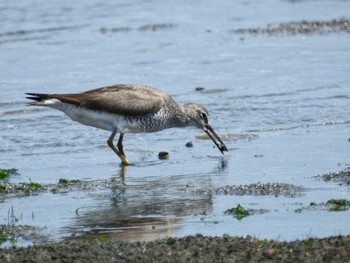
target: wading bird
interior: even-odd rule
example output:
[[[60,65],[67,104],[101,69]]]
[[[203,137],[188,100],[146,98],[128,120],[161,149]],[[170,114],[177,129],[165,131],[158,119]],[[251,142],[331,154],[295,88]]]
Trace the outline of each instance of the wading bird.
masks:
[[[80,122],[85,125],[92,126],[112,132],[107,142],[108,146],[116,153],[121,160],[122,164],[130,164],[127,159],[123,150],[123,138],[125,133],[157,132],[164,129],[176,127],[196,127],[204,130],[221,152],[228,151],[225,145],[220,138],[209,124],[208,119],[208,112],[202,105],[195,103],[189,103],[182,105],[178,105],[169,95],[158,89],[142,85],[119,84],[111,86],[99,88],[76,94],[51,94],[27,93],[27,98],[35,101],[27,104],[29,105],[48,107],[59,110],[65,113],[74,121]],[[120,134],[116,149],[113,141],[116,133]]]

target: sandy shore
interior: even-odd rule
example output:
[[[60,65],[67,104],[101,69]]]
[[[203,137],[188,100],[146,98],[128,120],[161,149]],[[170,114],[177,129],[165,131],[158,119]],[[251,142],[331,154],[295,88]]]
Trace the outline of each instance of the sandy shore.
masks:
[[[281,242],[262,240],[250,237],[232,237],[228,236],[218,237],[210,237],[199,235],[180,238],[169,238],[148,242],[132,242],[101,240],[97,240],[67,241],[43,245],[37,245],[25,248],[12,248],[0,249],[0,262],[350,262],[350,236],[337,236],[319,239],[313,238],[298,241],[286,242]]]

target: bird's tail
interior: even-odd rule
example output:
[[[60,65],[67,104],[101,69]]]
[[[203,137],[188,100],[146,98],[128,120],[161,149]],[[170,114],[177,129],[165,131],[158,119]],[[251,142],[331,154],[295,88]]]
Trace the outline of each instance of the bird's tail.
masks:
[[[27,97],[25,98],[32,100],[34,100],[34,102],[30,102],[26,104],[29,105],[36,105],[38,106],[43,105],[41,106],[45,105],[45,101],[51,98],[49,96],[48,94],[34,93],[26,93]]]

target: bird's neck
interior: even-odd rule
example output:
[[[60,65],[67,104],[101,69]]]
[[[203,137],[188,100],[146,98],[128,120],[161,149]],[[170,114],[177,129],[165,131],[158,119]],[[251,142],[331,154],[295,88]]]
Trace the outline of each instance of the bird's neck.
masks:
[[[173,117],[173,122],[174,122],[176,126],[173,127],[184,127],[193,126],[192,121],[191,113],[190,109],[185,106],[187,105],[178,105],[177,114],[176,113]]]

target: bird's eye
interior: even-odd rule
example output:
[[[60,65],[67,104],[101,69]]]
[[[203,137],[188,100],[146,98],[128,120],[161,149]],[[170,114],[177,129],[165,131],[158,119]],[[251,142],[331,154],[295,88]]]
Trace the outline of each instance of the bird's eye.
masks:
[[[201,115],[203,119],[207,124],[208,122],[207,114],[203,112],[202,111]]]

